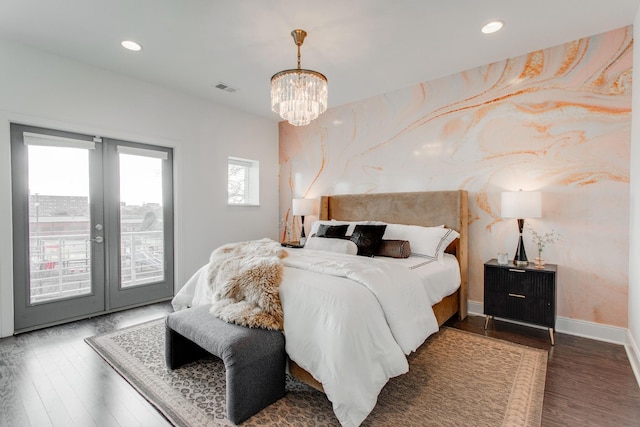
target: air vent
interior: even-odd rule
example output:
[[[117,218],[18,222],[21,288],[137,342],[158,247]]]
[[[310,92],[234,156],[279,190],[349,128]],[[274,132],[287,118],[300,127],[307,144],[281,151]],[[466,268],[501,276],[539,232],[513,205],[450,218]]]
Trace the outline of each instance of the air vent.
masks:
[[[219,83],[215,85],[215,88],[228,92],[232,93],[236,91],[237,89],[226,84],[222,82],[219,82]]]

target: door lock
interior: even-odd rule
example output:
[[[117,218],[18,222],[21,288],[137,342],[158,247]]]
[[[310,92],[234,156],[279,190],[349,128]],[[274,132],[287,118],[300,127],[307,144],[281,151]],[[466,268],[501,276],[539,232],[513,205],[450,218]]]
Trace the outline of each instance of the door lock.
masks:
[[[96,243],[103,243],[104,239],[102,236],[97,236],[96,238],[92,239],[89,240]]]

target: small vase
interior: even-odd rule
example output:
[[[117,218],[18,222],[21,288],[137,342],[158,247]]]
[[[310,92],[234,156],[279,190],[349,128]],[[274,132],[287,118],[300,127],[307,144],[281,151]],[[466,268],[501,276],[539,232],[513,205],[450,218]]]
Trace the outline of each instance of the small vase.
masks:
[[[545,264],[545,260],[540,256],[534,259],[534,264],[535,268],[542,269],[544,269]]]

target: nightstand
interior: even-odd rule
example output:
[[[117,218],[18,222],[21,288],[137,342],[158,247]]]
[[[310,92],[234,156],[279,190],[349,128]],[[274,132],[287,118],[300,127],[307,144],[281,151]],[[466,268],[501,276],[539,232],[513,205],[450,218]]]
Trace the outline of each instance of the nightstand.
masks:
[[[497,317],[508,319],[544,326],[548,328],[552,346],[555,344],[554,336],[556,313],[556,281],[557,265],[547,264],[541,269],[535,267],[531,264],[525,267],[517,267],[511,262],[506,265],[498,265],[496,258],[484,263],[484,312],[486,316],[485,325],[486,330],[490,318]]]

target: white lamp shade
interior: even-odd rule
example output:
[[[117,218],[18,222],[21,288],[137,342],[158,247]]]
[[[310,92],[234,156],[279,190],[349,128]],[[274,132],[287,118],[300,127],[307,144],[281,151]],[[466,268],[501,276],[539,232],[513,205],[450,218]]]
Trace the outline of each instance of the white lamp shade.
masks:
[[[314,204],[315,204],[313,199],[306,199],[303,198],[299,199],[292,199],[292,211],[293,215],[297,216],[301,216],[312,215],[314,212]]]
[[[541,217],[541,192],[535,191],[516,191],[512,192],[501,192],[501,214],[502,218],[516,218],[520,219],[529,218],[537,218]]]

